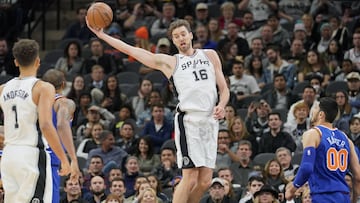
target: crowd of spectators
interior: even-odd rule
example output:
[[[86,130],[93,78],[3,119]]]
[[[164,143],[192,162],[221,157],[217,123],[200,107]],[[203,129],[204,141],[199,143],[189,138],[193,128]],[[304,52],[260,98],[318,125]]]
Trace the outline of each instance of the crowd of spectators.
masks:
[[[334,122],[334,126],[345,132],[360,151],[360,1],[308,0],[206,0],[176,0],[172,1],[150,0],[106,0],[113,7],[114,21],[104,30],[110,35],[138,47],[155,53],[174,54],[176,49],[167,36],[167,29],[170,23],[179,18],[188,20],[193,30],[195,48],[215,49],[222,60],[223,71],[231,91],[229,103],[226,107],[226,116],[220,123],[218,138],[218,149],[214,177],[208,192],[200,202],[265,202],[284,202],[284,187],[295,177],[298,165],[291,159],[302,153],[301,137],[303,132],[311,127],[309,115],[320,97],[327,96],[335,98],[339,108],[339,118]],[[77,147],[77,156],[85,161],[81,166],[84,172],[78,184],[64,180],[62,203],[77,200],[81,202],[143,202],[153,198],[153,202],[171,202],[172,194],[181,178],[181,171],[176,164],[176,149],[173,142],[173,120],[177,99],[172,83],[163,77],[154,79],[155,71],[141,64],[131,57],[123,54],[96,38],[86,26],[85,19],[87,6],[76,8],[77,18],[66,30],[61,43],[66,42],[63,52],[56,60],[53,67],[66,73],[69,87],[65,94],[76,102],[77,108],[72,122],[74,139]],[[0,75],[16,77],[19,73],[13,63],[11,52],[11,43],[5,34],[0,37]],[[312,202],[308,186],[304,186],[297,193],[297,197],[291,202]],[[265,154],[274,155],[263,162],[258,157]]]

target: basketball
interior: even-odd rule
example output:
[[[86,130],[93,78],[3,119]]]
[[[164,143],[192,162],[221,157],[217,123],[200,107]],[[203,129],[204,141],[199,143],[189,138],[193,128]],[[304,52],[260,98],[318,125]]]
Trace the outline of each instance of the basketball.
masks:
[[[112,21],[113,17],[113,13],[111,7],[106,4],[106,3],[101,2],[97,2],[93,4],[92,4],[88,10],[87,13],[87,17],[89,25],[90,26],[93,28],[97,29],[104,28],[110,25]]]

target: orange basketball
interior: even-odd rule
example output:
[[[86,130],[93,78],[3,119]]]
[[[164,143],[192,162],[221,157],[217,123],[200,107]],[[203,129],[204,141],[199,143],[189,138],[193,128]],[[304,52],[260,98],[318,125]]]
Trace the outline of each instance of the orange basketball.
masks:
[[[110,25],[112,21],[113,17],[113,13],[111,7],[106,4],[106,3],[101,2],[97,2],[93,4],[92,4],[88,10],[87,13],[87,17],[89,25],[90,26],[93,28],[99,29],[100,28],[104,28]]]

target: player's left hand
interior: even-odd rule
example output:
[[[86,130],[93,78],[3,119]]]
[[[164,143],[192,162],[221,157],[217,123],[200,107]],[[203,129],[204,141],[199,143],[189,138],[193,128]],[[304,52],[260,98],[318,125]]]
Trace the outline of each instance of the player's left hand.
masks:
[[[225,114],[225,111],[223,107],[219,106],[215,106],[213,111],[213,115],[214,119],[220,119],[224,118]]]
[[[72,160],[70,167],[70,179],[73,183],[73,181],[77,182],[79,180],[80,172],[79,167],[77,162],[73,161]]]
[[[294,187],[292,182],[289,182],[287,185],[285,191],[286,189],[285,194],[285,199],[288,200],[292,200],[294,197],[294,193],[295,195],[296,188]]]

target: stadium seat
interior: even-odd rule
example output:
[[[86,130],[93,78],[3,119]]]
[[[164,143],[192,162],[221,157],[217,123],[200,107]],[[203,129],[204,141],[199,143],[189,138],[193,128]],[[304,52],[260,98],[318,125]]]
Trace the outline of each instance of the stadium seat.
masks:
[[[300,165],[302,159],[303,153],[295,153],[292,157],[292,163],[295,164]]]
[[[0,75],[0,85],[5,83],[12,79],[13,77],[14,76],[6,75]]]
[[[132,72],[139,73],[140,68],[142,65],[142,63],[138,62],[129,62],[124,65],[125,69],[125,72]]]
[[[122,72],[117,74],[117,77],[119,84],[139,84],[140,78],[139,74],[134,72]]]
[[[160,71],[154,71],[150,72],[144,76],[144,79],[150,80],[153,84],[155,88],[158,88],[163,86],[165,81],[167,81],[167,79],[164,74]]]
[[[343,81],[333,81],[329,83],[325,90],[325,95],[331,97],[331,96],[335,96],[335,94],[336,92],[341,90],[347,92],[348,88],[347,82]]]
[[[59,49],[55,49],[53,50],[49,50],[51,51],[47,52],[43,60],[43,62],[45,62],[49,64],[54,67],[59,58],[63,56],[64,52],[63,50]]]
[[[309,81],[302,81],[304,82],[300,82],[295,85],[292,91],[292,95],[293,95],[300,98],[302,97],[302,94],[305,87],[310,84]]]
[[[275,158],[275,153],[261,153],[257,155],[256,155],[253,160],[254,163],[257,164],[262,165],[260,166],[265,166],[266,163],[270,160],[274,158]]]

